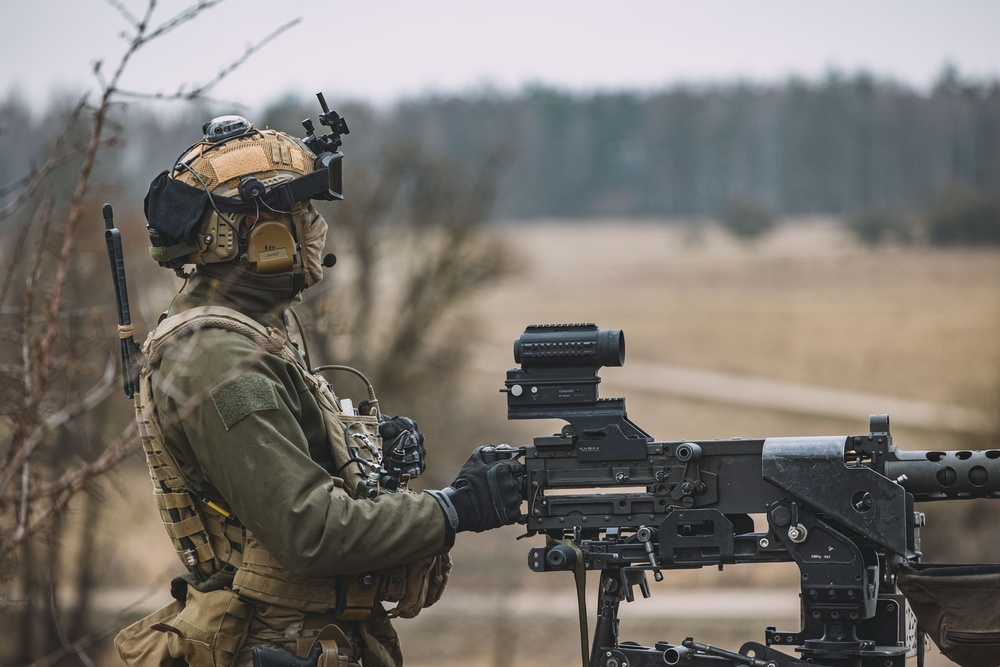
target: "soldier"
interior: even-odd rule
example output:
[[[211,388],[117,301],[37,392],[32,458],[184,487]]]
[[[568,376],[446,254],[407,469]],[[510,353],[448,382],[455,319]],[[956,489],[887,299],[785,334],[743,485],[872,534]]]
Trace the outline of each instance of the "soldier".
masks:
[[[229,116],[206,123],[205,137],[153,181],[145,204],[154,260],[188,278],[143,347],[148,360],[141,374],[136,410],[157,506],[172,542],[188,572],[171,583],[174,602],[121,632],[114,643],[128,665],[255,666],[280,665],[401,665],[402,657],[390,617],[410,617],[440,598],[452,563],[448,553],[457,532],[486,530],[515,522],[520,516],[522,467],[516,460],[496,460],[489,448],[476,449],[451,486],[441,491],[387,492],[425,469],[423,438],[412,419],[380,416],[373,393],[355,409],[338,399],[325,379],[311,372],[288,328],[288,308],[321,279],[327,224],[309,200],[339,198],[339,136],[296,138],[271,130],[258,130],[244,118]]]

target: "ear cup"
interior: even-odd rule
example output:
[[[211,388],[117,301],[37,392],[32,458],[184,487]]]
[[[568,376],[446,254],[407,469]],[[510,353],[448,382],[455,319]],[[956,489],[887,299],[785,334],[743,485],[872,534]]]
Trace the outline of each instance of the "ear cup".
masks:
[[[247,240],[247,262],[256,273],[267,274],[289,271],[293,268],[296,252],[296,242],[289,227],[285,223],[274,220],[267,220],[257,223],[249,233]]]

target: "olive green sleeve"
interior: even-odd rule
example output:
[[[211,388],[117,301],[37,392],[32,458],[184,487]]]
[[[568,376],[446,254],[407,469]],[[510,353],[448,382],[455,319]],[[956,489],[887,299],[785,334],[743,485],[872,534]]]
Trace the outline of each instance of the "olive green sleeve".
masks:
[[[444,515],[437,502],[430,495],[402,493],[385,494],[372,501],[336,496],[330,473],[309,456],[326,441],[317,403],[294,367],[277,357],[264,353],[244,336],[220,330],[204,330],[172,346],[164,356],[153,387],[158,413],[164,421],[179,415],[165,431],[168,444],[198,490],[210,497],[218,495],[281,563],[294,572],[307,576],[329,576],[381,569],[447,551]]]

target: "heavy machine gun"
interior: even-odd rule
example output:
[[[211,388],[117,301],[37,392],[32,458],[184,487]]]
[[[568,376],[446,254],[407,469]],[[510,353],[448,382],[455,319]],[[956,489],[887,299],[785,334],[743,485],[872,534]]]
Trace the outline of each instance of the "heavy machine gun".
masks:
[[[582,596],[581,625],[584,667],[635,667],[671,665],[686,667],[902,667],[909,656],[923,663],[924,628],[950,657],[966,667],[1000,664],[999,567],[981,566],[936,571],[921,564],[919,535],[925,516],[915,510],[915,502],[1000,497],[1000,450],[902,452],[892,442],[888,415],[874,415],[863,435],[659,442],[627,418],[624,400],[598,398],[599,368],[624,365],[625,349],[623,332],[586,325],[532,325],[513,343],[517,367],[507,372],[508,419],[562,419],[568,423],[558,435],[535,438],[533,444],[509,451],[524,459],[527,535],[545,535],[546,545],[530,549],[529,566],[533,571],[597,570],[600,574],[598,609],[593,641],[588,655]],[[647,571],[660,581],[663,571],[732,564],[794,562],[800,571],[802,628],[789,631],[766,628],[764,643],[746,642],[737,653],[687,639],[648,647],[619,641],[619,602],[633,600],[636,586],[648,598]],[[975,594],[968,597],[969,612],[960,619],[932,599],[927,612],[926,580],[957,575],[968,590],[993,590],[992,609],[976,609]],[[910,602],[925,622],[919,629]]]

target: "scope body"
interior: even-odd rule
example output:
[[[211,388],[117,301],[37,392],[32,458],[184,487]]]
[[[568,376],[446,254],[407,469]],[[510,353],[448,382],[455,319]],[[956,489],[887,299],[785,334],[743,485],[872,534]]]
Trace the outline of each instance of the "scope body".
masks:
[[[625,339],[621,330],[601,330],[594,324],[564,324],[560,325],[531,325],[514,343],[514,360],[525,369],[576,367],[591,368],[595,371],[604,366],[623,366],[625,358]]]

